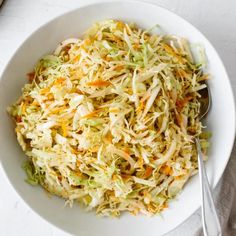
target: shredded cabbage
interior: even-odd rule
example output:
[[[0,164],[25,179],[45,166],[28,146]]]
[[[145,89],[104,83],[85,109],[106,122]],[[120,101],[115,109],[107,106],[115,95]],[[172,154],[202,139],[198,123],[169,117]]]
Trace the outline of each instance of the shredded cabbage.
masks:
[[[148,215],[156,214],[167,208],[169,200],[175,197],[182,189],[186,182],[197,170],[197,158],[194,137],[200,136],[203,151],[206,155],[209,135],[202,132],[202,125],[198,118],[200,106],[199,99],[199,90],[204,88],[203,82],[209,77],[202,72],[201,65],[195,65],[188,41],[176,36],[164,35],[160,36],[140,29],[135,25],[113,20],[95,23],[85,34],[83,39],[71,38],[61,43],[52,55],[48,55],[39,60],[33,72],[29,74],[30,82],[23,87],[21,98],[7,109],[15,121],[18,141],[29,159],[24,166],[28,177],[28,182],[34,185],[40,184],[50,192],[66,199],[70,203],[80,200],[89,210],[95,208],[98,214],[116,216],[125,211],[135,214],[142,213]]]

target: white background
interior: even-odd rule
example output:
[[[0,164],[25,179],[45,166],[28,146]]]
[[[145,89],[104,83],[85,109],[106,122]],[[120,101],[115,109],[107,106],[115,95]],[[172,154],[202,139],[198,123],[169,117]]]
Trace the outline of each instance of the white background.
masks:
[[[195,26],[210,40],[217,50],[223,60],[229,75],[233,88],[235,94],[236,90],[236,0],[178,0],[153,0],[148,2],[153,2],[175,12],[186,19]],[[8,61],[15,50],[29,34],[41,25],[46,22],[62,13],[71,9],[92,1],[87,0],[5,0],[5,3],[0,11],[0,74]],[[37,236],[41,235],[48,236],[63,236],[68,235],[53,227],[40,218],[33,212],[28,207],[16,194],[8,182],[4,175],[0,164],[0,236],[31,235]]]

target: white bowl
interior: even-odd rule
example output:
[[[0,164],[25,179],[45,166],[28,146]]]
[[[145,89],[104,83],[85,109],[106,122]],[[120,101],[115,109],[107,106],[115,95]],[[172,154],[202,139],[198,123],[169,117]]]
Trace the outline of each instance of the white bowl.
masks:
[[[232,91],[229,80],[222,62],[212,45],[197,29],[177,15],[155,5],[139,2],[114,1],[94,4],[77,9],[60,16],[46,24],[32,34],[17,50],[4,70],[0,83],[0,145],[2,165],[11,184],[26,203],[44,219],[58,227],[72,234],[91,236],[121,236],[135,235],[140,236],[147,235],[152,236],[161,235],[168,232],[185,220],[200,207],[200,195],[199,184],[197,176],[191,179],[177,199],[171,203],[169,209],[159,216],[149,218],[141,215],[135,217],[127,214],[123,215],[120,219],[102,218],[97,217],[94,212],[86,213],[82,208],[75,204],[73,208],[63,208],[64,201],[56,197],[48,198],[44,191],[39,187],[32,187],[24,182],[25,174],[21,167],[24,155],[16,141],[13,123],[6,113],[6,107],[17,99],[26,80],[26,74],[30,72],[38,59],[54,49],[60,41],[73,36],[79,36],[93,23],[97,21],[111,18],[134,22],[144,28],[149,28],[158,23],[169,33],[185,37],[193,43],[201,43],[205,48],[209,63],[208,69],[213,78],[209,83],[212,95],[212,106],[207,121],[208,129],[213,132],[212,142],[209,160],[206,164],[210,182],[215,187],[221,177],[229,159],[235,136],[235,109]]]

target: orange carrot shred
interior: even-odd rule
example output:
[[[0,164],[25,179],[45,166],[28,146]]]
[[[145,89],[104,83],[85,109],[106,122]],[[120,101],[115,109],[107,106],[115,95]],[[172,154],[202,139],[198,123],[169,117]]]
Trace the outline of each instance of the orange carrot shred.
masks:
[[[172,168],[167,165],[163,165],[165,166],[162,166],[160,170],[163,174],[167,175],[171,175],[173,171]]]
[[[145,179],[151,176],[152,172],[153,172],[153,168],[149,166],[148,165],[145,171],[144,176]]]
[[[98,112],[101,110],[99,109],[94,111],[90,113],[88,113],[88,114],[81,117],[81,119],[86,118],[94,117],[98,116]]]
[[[32,83],[34,79],[35,75],[35,74],[34,70],[33,72],[31,72],[27,74],[29,82]]]
[[[181,126],[183,119],[181,115],[181,114],[176,113],[175,115],[177,122],[178,125]]]
[[[92,81],[87,83],[88,86],[90,86],[103,87],[111,85],[112,84],[108,81],[100,80],[95,80],[97,81]]]
[[[186,96],[185,98],[181,99],[177,99],[176,104],[178,112],[179,111],[181,111],[181,110],[189,101],[193,99],[193,97],[191,96]]]

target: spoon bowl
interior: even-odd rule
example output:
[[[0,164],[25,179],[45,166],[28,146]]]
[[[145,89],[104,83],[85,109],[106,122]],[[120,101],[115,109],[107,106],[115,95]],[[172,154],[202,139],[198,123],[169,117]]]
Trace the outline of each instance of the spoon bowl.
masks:
[[[211,96],[210,91],[208,86],[206,84],[206,87],[200,90],[199,93],[201,96],[199,100],[200,102],[200,107],[199,118],[200,120],[204,118],[206,116],[210,109],[211,105]]]

